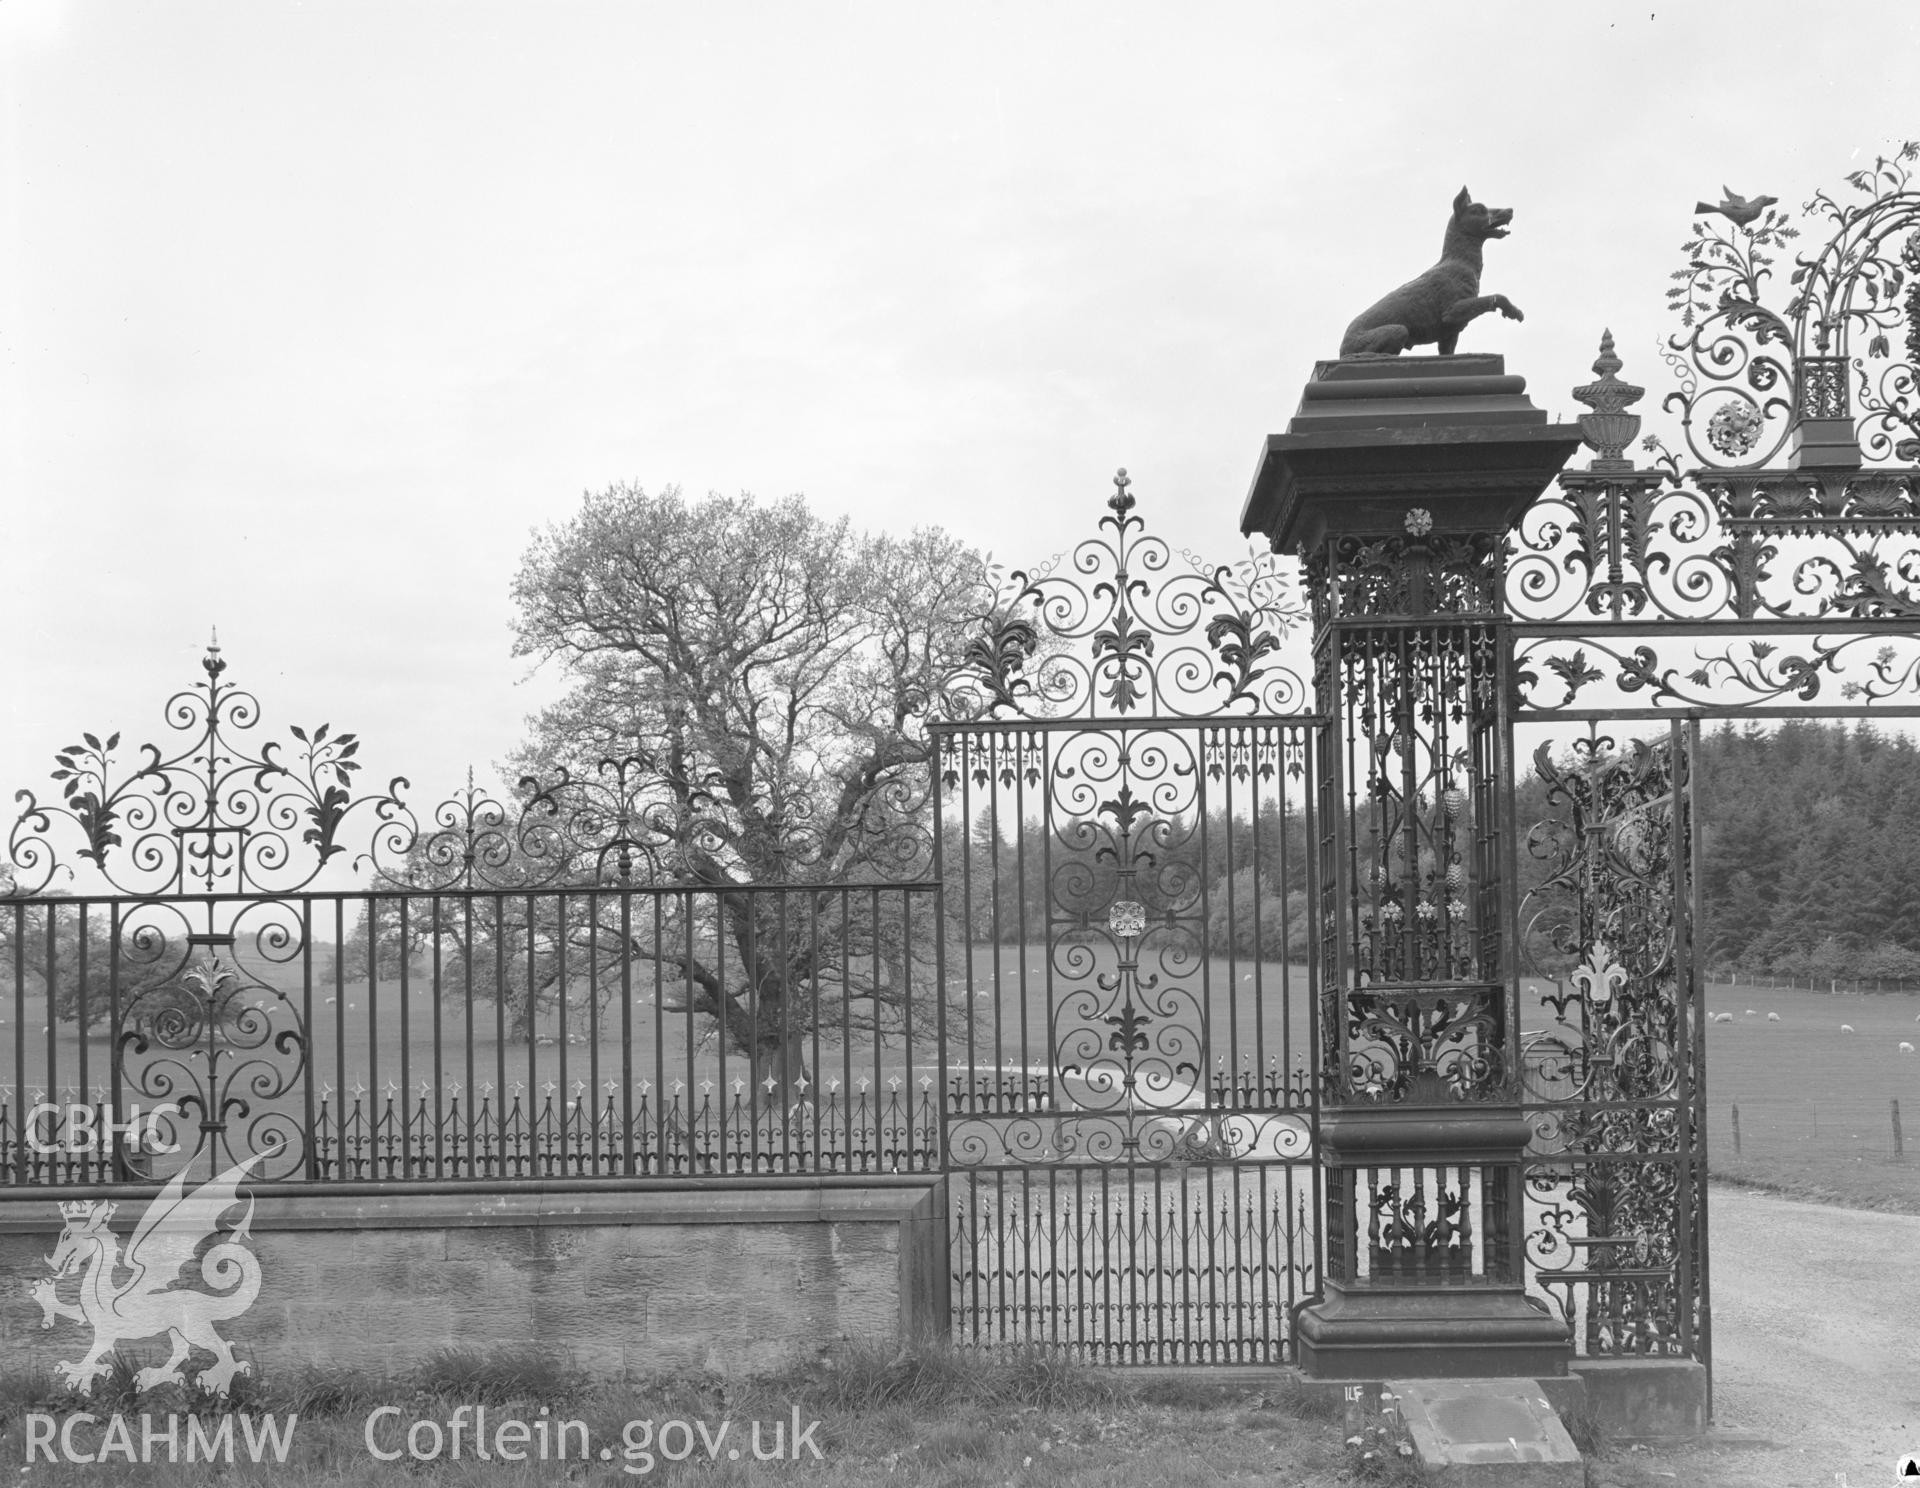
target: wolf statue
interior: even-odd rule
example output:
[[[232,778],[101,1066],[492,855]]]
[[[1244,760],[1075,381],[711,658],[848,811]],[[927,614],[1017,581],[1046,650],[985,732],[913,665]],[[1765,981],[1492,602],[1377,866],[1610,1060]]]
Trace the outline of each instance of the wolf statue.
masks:
[[[1439,262],[1424,273],[1393,291],[1356,318],[1347,329],[1340,348],[1340,356],[1396,355],[1412,346],[1436,342],[1439,355],[1453,355],[1461,330],[1473,319],[1494,308],[1515,321],[1525,317],[1504,295],[1479,295],[1483,244],[1486,239],[1506,237],[1512,209],[1494,209],[1473,201],[1464,185],[1455,199]]]
[[[100,1200],[60,1204],[65,1227],[48,1262],[55,1274],[34,1284],[28,1292],[42,1306],[44,1329],[63,1317],[93,1329],[92,1348],[79,1362],[56,1365],[66,1384],[85,1396],[106,1372],[118,1343],[169,1334],[173,1352],[165,1364],[140,1370],[135,1381],[140,1391],[185,1380],[181,1368],[194,1346],[212,1353],[215,1361],[196,1376],[200,1387],[220,1396],[229,1393],[234,1375],[251,1372],[249,1365],[235,1360],[230,1344],[215,1331],[214,1324],[244,1314],[258,1294],[262,1272],[251,1246],[252,1199],[238,1225],[221,1234],[218,1221],[239,1202],[238,1184],[263,1154],[256,1154],[186,1194],[183,1173],[175,1174],[155,1198],[131,1234],[123,1262],[119,1238],[108,1225],[116,1205]],[[175,1287],[185,1266],[207,1240],[211,1240],[198,1270],[212,1292]],[[56,1282],[83,1270],[76,1303],[58,1297]]]

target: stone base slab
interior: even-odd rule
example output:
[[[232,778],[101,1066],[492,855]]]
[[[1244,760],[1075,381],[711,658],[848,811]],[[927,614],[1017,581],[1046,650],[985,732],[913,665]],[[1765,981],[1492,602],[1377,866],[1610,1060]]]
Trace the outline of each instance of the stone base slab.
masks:
[[[1469,1379],[1390,1380],[1387,1384],[1429,1482],[1491,1488],[1584,1488],[1586,1477],[1584,1462],[1546,1395],[1529,1379]]]

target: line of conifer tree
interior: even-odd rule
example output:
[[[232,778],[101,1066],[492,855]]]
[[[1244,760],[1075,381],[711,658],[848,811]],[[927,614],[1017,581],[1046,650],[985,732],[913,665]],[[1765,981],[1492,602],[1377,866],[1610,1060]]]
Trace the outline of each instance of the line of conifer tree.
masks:
[[[1920,748],[1909,735],[1860,724],[1791,721],[1775,729],[1723,727],[1702,736],[1700,795],[1704,943],[1710,967],[1818,979],[1920,979]]]

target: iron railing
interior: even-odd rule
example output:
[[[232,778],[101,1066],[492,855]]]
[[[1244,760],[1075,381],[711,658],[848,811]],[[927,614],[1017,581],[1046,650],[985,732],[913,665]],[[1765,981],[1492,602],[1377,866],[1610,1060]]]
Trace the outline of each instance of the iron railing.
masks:
[[[0,937],[12,987],[0,1028],[0,1182],[84,1184],[162,1177],[204,1152],[222,1165],[258,1153],[260,1180],[472,1179],[926,1171],[938,1167],[938,1087],[943,1022],[971,1014],[942,995],[935,885],[863,883],[813,888],[567,888],[532,891],[370,892],[263,897],[41,898],[0,901]]]

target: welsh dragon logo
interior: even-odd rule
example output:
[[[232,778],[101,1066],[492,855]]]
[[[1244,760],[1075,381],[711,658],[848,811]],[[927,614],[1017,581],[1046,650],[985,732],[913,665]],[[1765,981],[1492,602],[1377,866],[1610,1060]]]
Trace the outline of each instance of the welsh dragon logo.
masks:
[[[216,1360],[197,1375],[197,1384],[217,1395],[227,1395],[235,1374],[250,1373],[250,1365],[235,1360],[231,1347],[213,1325],[242,1315],[256,1299],[262,1275],[251,1244],[252,1199],[238,1225],[222,1233],[218,1221],[240,1201],[237,1185],[263,1154],[255,1154],[187,1194],[184,1171],[170,1179],[135,1227],[122,1259],[119,1238],[108,1225],[117,1205],[108,1201],[78,1201],[59,1205],[66,1224],[48,1263],[55,1273],[27,1289],[43,1310],[43,1328],[52,1328],[61,1317],[93,1328],[92,1349],[79,1362],[55,1365],[66,1384],[88,1395],[120,1343],[169,1334],[173,1352],[164,1365],[139,1370],[135,1380],[139,1390],[186,1381],[181,1367],[195,1347],[211,1352]],[[211,1292],[175,1285],[203,1242],[217,1237],[200,1262],[200,1274]],[[60,1299],[58,1282],[81,1272],[77,1303]]]

